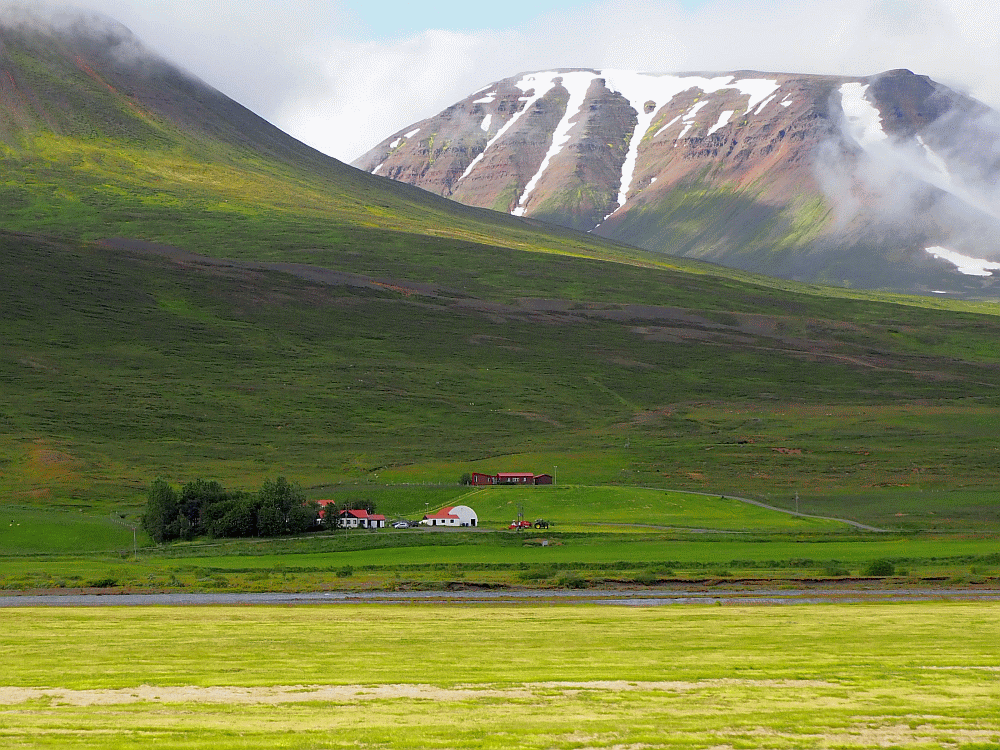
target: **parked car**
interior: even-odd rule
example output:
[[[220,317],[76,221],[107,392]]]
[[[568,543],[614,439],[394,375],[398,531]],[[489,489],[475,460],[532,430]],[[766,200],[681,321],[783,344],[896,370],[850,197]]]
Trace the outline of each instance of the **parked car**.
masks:
[[[402,529],[411,527],[409,521],[397,521],[392,524],[392,528],[397,529]]]

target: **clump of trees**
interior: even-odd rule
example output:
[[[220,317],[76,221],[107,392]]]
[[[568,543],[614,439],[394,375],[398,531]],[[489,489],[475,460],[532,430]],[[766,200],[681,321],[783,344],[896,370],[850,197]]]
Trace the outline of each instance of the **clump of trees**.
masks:
[[[319,528],[320,507],[316,502],[307,501],[300,487],[287,481],[283,476],[273,480],[266,480],[258,492],[228,491],[217,481],[195,480],[184,485],[178,490],[162,479],[155,480],[149,488],[147,504],[142,523],[145,530],[157,543],[179,539],[191,539],[198,536],[223,537],[269,537],[301,533]]]

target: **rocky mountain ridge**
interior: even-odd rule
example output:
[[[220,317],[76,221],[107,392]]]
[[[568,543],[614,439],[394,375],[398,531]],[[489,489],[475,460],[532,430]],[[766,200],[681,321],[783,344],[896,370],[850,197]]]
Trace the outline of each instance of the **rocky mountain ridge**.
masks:
[[[987,263],[1000,255],[1000,201],[995,185],[1000,169],[1000,116],[982,104],[910,71],[898,70],[866,78],[758,72],[655,74],[580,69],[564,69],[516,75],[480,90],[442,112],[395,133],[354,163],[357,167],[469,204],[556,223],[673,255],[696,257],[730,266],[800,280],[921,292],[983,293],[994,281]]]

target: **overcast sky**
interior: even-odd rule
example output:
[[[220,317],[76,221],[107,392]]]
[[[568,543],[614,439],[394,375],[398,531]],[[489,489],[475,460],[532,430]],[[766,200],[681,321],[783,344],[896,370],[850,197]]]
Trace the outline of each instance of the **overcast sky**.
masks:
[[[511,0],[495,3],[467,0],[403,1],[387,0],[72,0],[72,5],[102,12],[127,25],[149,46],[300,139],[340,159],[351,161],[395,131],[435,113],[495,80],[530,70],[558,67],[624,68],[652,72],[753,70],[864,75],[905,67],[961,89],[1000,109],[1000,8],[982,0]]]

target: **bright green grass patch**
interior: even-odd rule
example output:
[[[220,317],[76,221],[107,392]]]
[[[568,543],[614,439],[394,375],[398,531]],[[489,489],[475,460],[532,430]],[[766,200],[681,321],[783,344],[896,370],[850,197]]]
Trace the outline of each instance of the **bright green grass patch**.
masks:
[[[11,747],[126,747],[142,740],[163,748],[535,748],[610,747],[689,748],[720,747],[995,747],[1000,736],[997,631],[1000,604],[807,605],[783,608],[705,607],[618,608],[589,606],[492,608],[339,606],[59,609],[0,611],[0,647],[7,656],[0,703],[4,708],[0,739]]]
[[[903,538],[841,541],[769,541],[648,539],[629,535],[575,535],[565,538],[550,534],[555,543],[547,547],[505,543],[503,538],[474,545],[437,546],[429,539],[427,546],[385,547],[337,552],[249,556],[198,556],[196,564],[208,569],[231,570],[262,569],[331,569],[341,565],[363,566],[492,565],[513,566],[551,563],[574,564],[584,568],[619,563],[649,564],[664,563],[683,565],[784,566],[790,561],[813,561],[817,565],[836,562],[858,566],[876,559],[891,559],[899,562],[945,560],[961,557],[980,557],[1000,554],[1000,543],[989,540],[959,539],[924,540]],[[545,535],[545,531],[524,533],[525,538]]]
[[[476,509],[482,526],[507,526],[522,508],[526,519],[544,518],[554,524],[553,529],[567,530],[595,524],[637,528],[655,526],[694,529],[765,532],[780,531],[835,531],[848,528],[838,521],[802,518],[716,495],[706,495],[630,487],[513,486],[475,489],[456,501]]]
[[[552,585],[557,571],[572,572],[591,582],[631,581],[636,576],[663,578],[763,577],[781,581],[805,577],[859,575],[873,560],[890,560],[898,573],[912,580],[929,577],[982,581],[1000,574],[1000,545],[993,539],[938,538],[807,536],[790,538],[749,536],[684,538],[650,534],[531,532],[447,532],[386,530],[379,532],[359,531],[277,540],[245,540],[173,545],[163,548],[140,548],[139,560],[123,559],[121,555],[7,557],[2,560],[0,587],[5,589],[60,588],[102,584],[133,590],[315,590],[368,588],[437,587],[454,580],[492,585]],[[524,571],[546,573],[525,578]]]
[[[96,552],[114,550],[133,550],[133,534],[131,528],[115,523],[107,516],[94,516],[76,512],[12,506],[5,506],[0,512],[0,555]],[[149,542],[144,532],[139,532],[137,542],[144,545]]]

